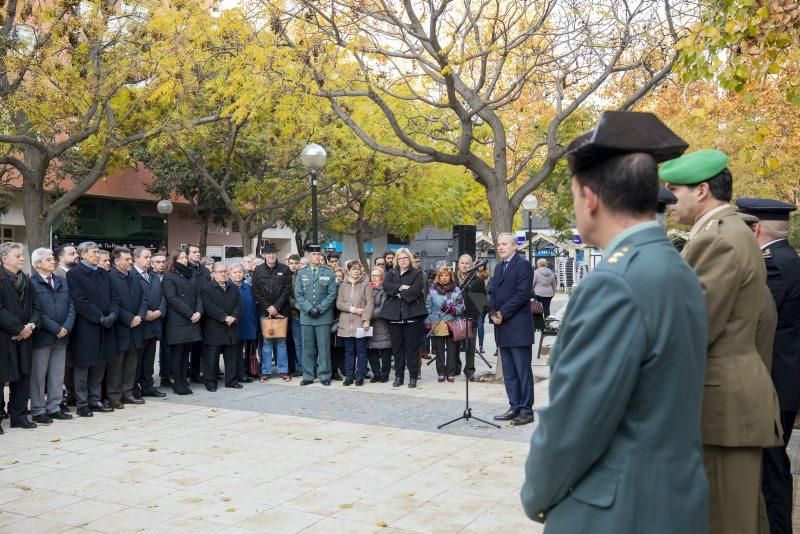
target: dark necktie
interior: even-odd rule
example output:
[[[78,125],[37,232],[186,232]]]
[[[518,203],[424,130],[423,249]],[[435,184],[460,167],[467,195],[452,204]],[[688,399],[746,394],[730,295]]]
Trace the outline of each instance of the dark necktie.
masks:
[[[141,273],[147,283],[149,283],[149,276],[148,272],[144,271]]]
[[[48,284],[54,289],[54,282],[52,278],[52,276],[48,276],[47,279]]]

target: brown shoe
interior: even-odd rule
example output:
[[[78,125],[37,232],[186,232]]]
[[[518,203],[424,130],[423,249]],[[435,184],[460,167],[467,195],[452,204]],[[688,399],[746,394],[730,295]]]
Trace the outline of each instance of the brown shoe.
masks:
[[[111,399],[109,402],[110,407],[116,410],[120,409],[124,409],[124,405],[123,405],[122,401],[115,400]]]
[[[126,397],[122,399],[122,403],[125,404],[144,404],[145,400],[141,398],[127,397]]]
[[[534,414],[523,414],[521,413],[511,420],[511,426],[519,426],[528,424],[534,421]]]

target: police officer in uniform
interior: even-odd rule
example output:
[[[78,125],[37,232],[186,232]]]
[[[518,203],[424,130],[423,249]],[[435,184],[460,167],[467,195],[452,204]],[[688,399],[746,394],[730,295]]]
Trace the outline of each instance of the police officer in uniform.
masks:
[[[330,386],[331,376],[330,338],[332,324],[334,320],[333,305],[336,300],[338,287],[334,271],[324,264],[320,244],[309,244],[306,249],[308,253],[309,265],[296,273],[294,292],[296,301],[300,308],[300,319],[302,335],[303,357],[303,375],[302,386],[312,384],[314,379],[314,369],[317,368],[317,375],[321,383],[326,386]]]
[[[777,326],[773,341],[771,376],[778,396],[783,434],[783,445],[764,449],[762,486],[771,534],[792,532],[793,481],[786,449],[800,404],[800,258],[788,242],[789,214],[796,209],[794,205],[770,199],[742,198],[736,201],[739,211],[759,218],[753,225],[753,230],[767,265],[767,281],[777,308]]]
[[[533,434],[521,498],[524,509],[530,518],[545,522],[545,533],[592,533],[705,534],[708,526],[708,486],[703,468],[700,435],[700,413],[707,321],[702,290],[694,272],[680,257],[655,219],[658,183],[656,162],[679,155],[688,146],[651,113],[605,112],[596,129],[576,139],[568,146],[567,157],[571,173],[576,221],[582,240],[605,250],[604,259],[574,291],[551,355],[550,404],[540,411],[540,422]]]
[[[736,532],[753,533],[758,530],[762,449],[782,444],[777,397],[772,382],[756,348],[756,332],[766,278],[764,262],[752,233],[729,204],[732,194],[732,179],[726,155],[716,150],[701,150],[664,163],[658,174],[679,201],[671,208],[674,220],[680,224],[693,225],[682,255],[698,275],[705,294],[708,314],[708,341],[702,411],[702,435],[705,466],[709,482],[710,532],[723,534]]]

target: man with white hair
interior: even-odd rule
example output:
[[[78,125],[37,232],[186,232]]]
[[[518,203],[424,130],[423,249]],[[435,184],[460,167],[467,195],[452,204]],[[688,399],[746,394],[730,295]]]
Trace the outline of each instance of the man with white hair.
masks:
[[[30,279],[38,300],[40,308],[41,327],[37,329],[33,337],[33,346],[30,394],[31,413],[35,424],[51,424],[54,419],[61,420],[73,419],[71,415],[62,411],[60,405],[62,401],[66,352],[69,334],[73,328],[75,319],[75,310],[70,298],[66,279],[55,275],[56,261],[52,250],[45,248],[38,248],[31,254],[31,263],[35,271]]]
[[[29,279],[22,271],[24,261],[23,244],[10,242],[0,244],[0,332],[0,384],[10,382],[9,415],[12,428],[32,429],[37,425],[27,419],[27,414],[33,346],[32,335],[39,325],[40,317],[38,303]]]

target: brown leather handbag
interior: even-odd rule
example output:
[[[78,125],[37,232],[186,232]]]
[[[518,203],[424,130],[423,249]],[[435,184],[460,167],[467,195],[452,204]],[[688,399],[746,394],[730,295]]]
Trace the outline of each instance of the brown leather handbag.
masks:
[[[537,315],[543,315],[544,313],[544,309],[542,303],[535,299],[531,299],[530,302],[530,309],[532,314]]]
[[[276,338],[285,338],[287,334],[288,321],[287,317],[277,316],[273,318],[261,318],[261,327],[262,337],[271,339]]]

